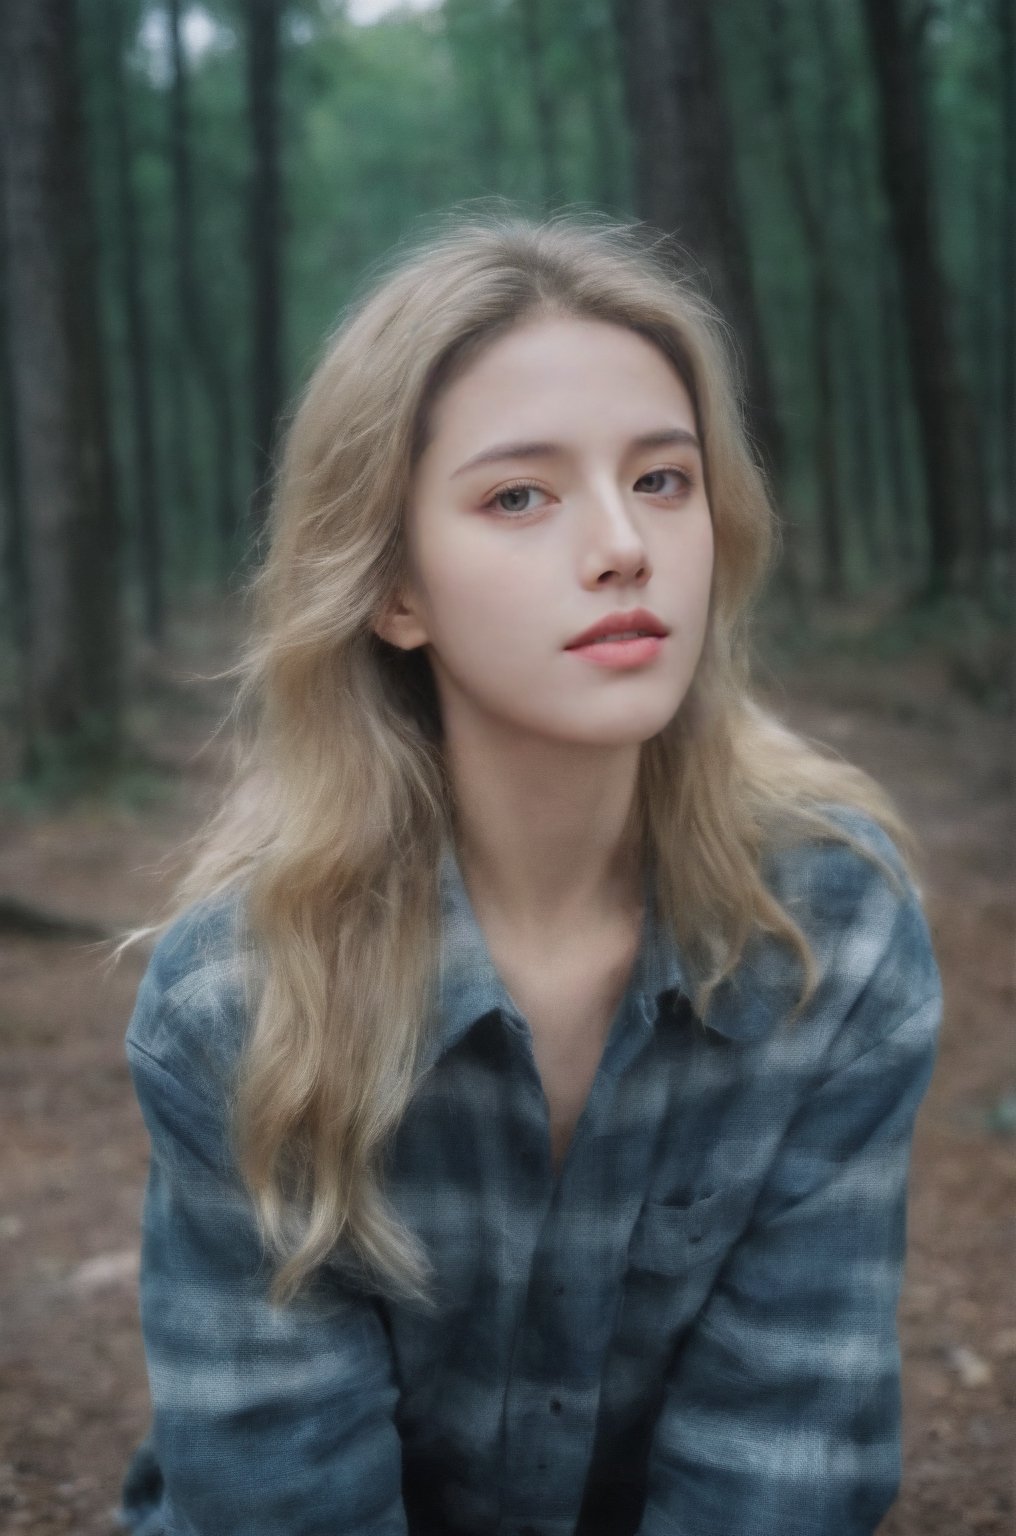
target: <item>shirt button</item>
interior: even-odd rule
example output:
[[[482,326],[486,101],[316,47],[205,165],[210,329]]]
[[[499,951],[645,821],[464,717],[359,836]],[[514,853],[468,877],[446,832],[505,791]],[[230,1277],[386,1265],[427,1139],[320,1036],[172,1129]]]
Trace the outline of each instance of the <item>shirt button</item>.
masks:
[[[562,1405],[561,1400],[555,1398],[550,1400],[550,1411],[555,1414],[560,1414],[562,1410]]]
[[[553,1294],[556,1296],[560,1296],[564,1294],[565,1289],[564,1285],[559,1283],[554,1286]]]

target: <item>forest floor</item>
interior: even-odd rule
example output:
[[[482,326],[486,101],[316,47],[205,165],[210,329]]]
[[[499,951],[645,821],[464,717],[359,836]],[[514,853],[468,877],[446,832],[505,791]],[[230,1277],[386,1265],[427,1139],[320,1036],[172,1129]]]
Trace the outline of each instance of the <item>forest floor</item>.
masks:
[[[148,1397],[137,1315],[138,1221],[148,1144],[128,1078],[122,1042],[146,953],[133,950],[112,970],[87,930],[121,931],[152,916],[180,862],[180,845],[211,803],[226,762],[226,732],[201,751],[222,711],[226,684],[188,677],[223,664],[229,635],[197,617],[175,636],[171,663],[145,659],[132,732],[146,756],[114,797],[59,808],[8,798],[0,826],[0,1530],[43,1536],[109,1536],[125,1460],[147,1425]],[[1005,715],[971,700],[962,664],[923,644],[889,660],[831,621],[787,666],[763,674],[763,692],[792,725],[873,772],[892,792],[922,839],[928,914],[944,979],[946,1008],[937,1066],[918,1119],[911,1169],[908,1263],[900,1313],[904,1371],[904,1481],[879,1536],[1010,1536],[1016,1524],[1012,1470],[1016,1367],[1013,1218],[1016,1189],[1016,1055],[1014,1048],[1013,730]],[[83,926],[80,933],[29,934],[7,897]],[[1003,648],[988,669],[1011,665]]]

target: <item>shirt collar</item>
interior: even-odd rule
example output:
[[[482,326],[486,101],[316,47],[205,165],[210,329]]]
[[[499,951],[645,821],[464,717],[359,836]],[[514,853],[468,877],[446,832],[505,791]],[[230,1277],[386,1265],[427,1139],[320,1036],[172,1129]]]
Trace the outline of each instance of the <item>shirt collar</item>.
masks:
[[[436,1025],[429,1053],[429,1064],[452,1048],[479,1019],[498,1010],[517,1022],[520,1014],[494,965],[467,891],[453,845],[446,839],[440,861],[441,936]],[[799,979],[783,950],[757,933],[747,945],[735,972],[715,989],[703,1027],[737,1043],[751,1043],[768,1035],[782,1013],[789,1011],[797,994]],[[690,971],[672,932],[659,920],[651,871],[647,870],[645,888],[646,905],[643,933],[629,987],[650,1025],[700,1023],[690,1000]]]

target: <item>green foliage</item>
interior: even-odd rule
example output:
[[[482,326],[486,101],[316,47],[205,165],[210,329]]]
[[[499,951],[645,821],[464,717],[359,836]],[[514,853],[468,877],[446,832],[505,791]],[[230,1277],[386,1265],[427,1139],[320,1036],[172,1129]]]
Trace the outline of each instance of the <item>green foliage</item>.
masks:
[[[59,734],[36,732],[28,744],[20,775],[3,792],[12,798],[11,803],[29,806],[35,802],[53,804],[71,799],[107,782],[118,766],[120,747],[114,724],[107,715],[94,711],[75,722],[75,728]]]
[[[961,362],[981,419],[994,494],[1001,502],[1008,495],[1011,513],[1013,488],[1003,485],[1004,463],[1000,450],[1002,433],[1013,431],[1013,402],[1004,398],[1002,349],[1006,341],[998,319],[1002,293],[1016,281],[1001,235],[999,212],[1005,198],[1016,196],[1016,189],[1006,188],[1001,111],[1004,61],[997,33],[998,0],[951,0],[936,6],[925,35],[927,86],[933,132],[932,152],[936,173],[938,237],[957,303]]]
[[[178,789],[178,775],[148,758],[134,747],[98,762],[80,743],[69,747],[65,742],[52,739],[36,743],[31,765],[9,781],[0,782],[0,814],[34,818],[82,801],[139,813],[167,804]]]
[[[762,628],[767,659],[777,672],[802,661],[841,660],[891,666],[917,656],[933,656],[943,663],[952,688],[989,713],[1004,718],[1016,712],[1016,609],[1012,601],[989,604],[962,594],[947,594],[926,598],[888,598],[838,611],[815,605],[802,620],[777,600],[766,605]]]

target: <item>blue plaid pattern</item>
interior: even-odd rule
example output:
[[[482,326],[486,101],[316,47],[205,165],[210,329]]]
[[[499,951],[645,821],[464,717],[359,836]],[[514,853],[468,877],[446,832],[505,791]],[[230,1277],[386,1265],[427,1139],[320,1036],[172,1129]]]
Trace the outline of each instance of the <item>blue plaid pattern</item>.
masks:
[[[265,1257],[226,1142],[226,1090],[245,1024],[240,981],[243,956],[228,902],[194,907],[162,937],[142,983],[127,1037],[128,1059],[153,1149],[143,1217],[141,1317],[153,1403],[152,1426],[128,1468],[120,1517],[139,1536],[713,1536],[858,1536],[875,1531],[900,1484],[900,1362],[896,1313],[905,1255],[907,1175],[914,1119],[932,1073],[942,1012],[941,982],[920,897],[841,844],[813,841],[769,857],[765,878],[807,932],[821,971],[819,990],[793,1030],[781,1027],[797,994],[797,962],[764,935],[755,938],[703,1022],[692,1011],[684,962],[649,898],[638,957],[560,1176],[551,1170],[548,1117],[526,1022],[495,971],[450,846],[441,865],[443,932],[438,1003],[417,1092],[389,1151],[388,1196],[436,1266],[434,1313],[370,1290],[337,1259],[298,1303],[282,1310],[267,1303]],[[840,807],[834,813],[902,873],[894,845],[866,815]]]

